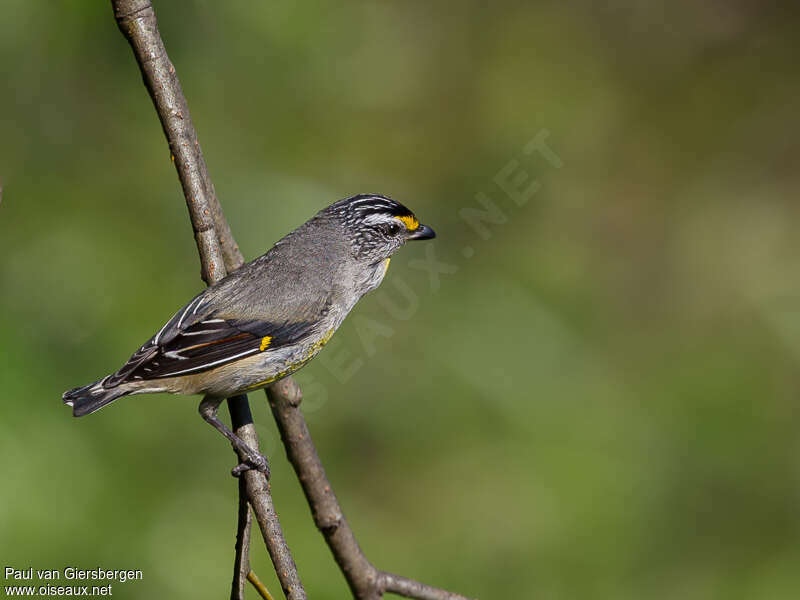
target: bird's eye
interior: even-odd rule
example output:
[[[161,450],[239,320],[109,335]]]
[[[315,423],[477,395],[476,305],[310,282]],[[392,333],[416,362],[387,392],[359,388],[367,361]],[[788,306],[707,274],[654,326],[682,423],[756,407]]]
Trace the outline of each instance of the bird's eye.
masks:
[[[394,236],[398,234],[400,230],[400,226],[399,225],[394,223],[391,223],[387,225],[386,229],[387,233],[391,236]]]

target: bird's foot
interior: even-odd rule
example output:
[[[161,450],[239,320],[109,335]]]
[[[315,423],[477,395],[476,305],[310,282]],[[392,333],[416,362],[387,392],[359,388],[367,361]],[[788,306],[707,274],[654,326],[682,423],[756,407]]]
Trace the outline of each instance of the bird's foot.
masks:
[[[241,463],[234,467],[231,472],[234,477],[238,477],[243,473],[249,470],[256,470],[263,473],[268,481],[270,478],[270,471],[267,458],[263,455],[249,448],[246,450],[240,450],[240,455],[243,459]]]

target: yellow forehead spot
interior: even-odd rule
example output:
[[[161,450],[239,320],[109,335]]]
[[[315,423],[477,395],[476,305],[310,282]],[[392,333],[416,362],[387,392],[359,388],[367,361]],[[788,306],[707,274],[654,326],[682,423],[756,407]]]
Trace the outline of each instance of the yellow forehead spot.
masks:
[[[403,215],[394,217],[403,223],[409,231],[414,231],[419,228],[419,223],[417,219],[412,215]]]
[[[272,338],[270,336],[266,336],[262,338],[259,350],[263,352],[270,344]]]

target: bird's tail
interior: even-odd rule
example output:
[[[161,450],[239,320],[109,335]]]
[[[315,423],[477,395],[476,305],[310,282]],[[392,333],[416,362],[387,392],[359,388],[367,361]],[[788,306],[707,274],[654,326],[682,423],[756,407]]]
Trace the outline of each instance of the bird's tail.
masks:
[[[105,383],[108,377],[94,383],[66,391],[62,396],[64,403],[73,408],[73,416],[77,417],[93,413],[120,397],[131,393],[133,390],[123,385],[119,385],[111,387],[106,387]]]

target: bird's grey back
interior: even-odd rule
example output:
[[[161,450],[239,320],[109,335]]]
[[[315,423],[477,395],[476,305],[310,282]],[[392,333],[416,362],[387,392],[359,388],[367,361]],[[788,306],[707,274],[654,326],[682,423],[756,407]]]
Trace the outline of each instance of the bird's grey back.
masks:
[[[334,304],[349,303],[350,298],[344,298],[352,274],[348,272],[353,268],[350,244],[338,220],[321,213],[280,240],[266,253],[247,264],[207,290],[206,294],[214,297],[215,314],[222,318],[230,316],[252,318],[278,323],[304,321],[317,322]]]

